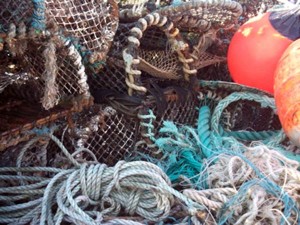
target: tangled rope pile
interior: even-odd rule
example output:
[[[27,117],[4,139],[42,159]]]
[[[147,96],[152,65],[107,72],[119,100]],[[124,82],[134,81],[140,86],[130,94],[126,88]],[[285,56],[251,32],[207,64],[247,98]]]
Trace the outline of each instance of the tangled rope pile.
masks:
[[[177,125],[170,121],[165,121],[156,138],[152,130],[151,121],[141,124],[148,128],[148,135],[163,155],[162,160],[157,161],[153,158],[143,155],[142,158],[156,163],[168,174],[172,182],[176,182],[184,187],[183,193],[188,197],[207,207],[211,214],[206,217],[206,224],[238,224],[281,224],[288,223],[292,224],[299,223],[299,206],[298,201],[299,197],[299,158],[286,151],[282,142],[285,138],[283,131],[234,131],[226,130],[220,125],[223,112],[230,104],[241,99],[253,101],[260,103],[262,107],[269,107],[275,111],[275,106],[272,98],[251,93],[241,92],[234,92],[217,103],[212,114],[208,105],[200,106],[198,124],[196,128],[184,125]],[[250,147],[246,146],[250,143]]]
[[[288,218],[291,223],[298,221],[299,207],[297,200],[299,197],[298,191],[299,183],[298,177],[300,174],[298,170],[299,163],[293,160],[288,159],[276,151],[270,149],[263,145],[251,147],[244,147],[244,154],[227,153],[220,154],[215,162],[210,162],[207,170],[202,172],[202,176],[205,176],[208,187],[217,189],[213,196],[209,197],[218,203],[223,203],[220,209],[219,216],[221,224],[227,221],[236,224],[254,224],[259,221],[269,224],[279,224],[283,217],[286,221]],[[198,195],[197,191],[187,191],[187,196]],[[223,188],[227,190],[227,193],[222,193]],[[223,198],[215,197],[223,194]],[[293,184],[293,191],[290,184]],[[231,190],[231,194],[228,190]]]
[[[117,216],[121,213],[132,216],[137,215],[145,219],[152,221],[158,221],[162,220],[168,216],[176,198],[184,203],[191,214],[195,214],[199,210],[205,209],[171,187],[171,183],[168,177],[160,168],[153,164],[146,162],[139,161],[131,162],[120,161],[113,167],[108,167],[104,164],[87,163],[79,164],[66,150],[58,140],[52,135],[46,135],[59,144],[66,156],[75,164],[75,168],[63,169],[44,167],[4,167],[0,168],[0,180],[9,186],[0,188],[0,223],[13,224],[59,224],[63,221],[66,221],[77,224],[85,224],[94,225],[102,223],[106,216]],[[139,224],[137,223],[118,219],[112,220],[107,224]]]

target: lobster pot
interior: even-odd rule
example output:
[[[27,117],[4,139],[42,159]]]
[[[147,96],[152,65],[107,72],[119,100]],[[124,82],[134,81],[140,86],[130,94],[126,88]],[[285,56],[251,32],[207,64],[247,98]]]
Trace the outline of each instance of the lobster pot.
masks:
[[[8,98],[18,99],[37,104],[41,104],[44,109],[48,109],[52,108],[62,101],[69,101],[79,96],[89,97],[89,88],[86,82],[87,78],[85,73],[85,69],[81,62],[81,57],[72,44],[62,39],[58,36],[52,38],[42,35],[35,38],[26,37],[17,39],[13,47],[9,43],[5,43],[4,49],[0,52],[1,56],[2,73],[0,78],[1,82],[0,91],[3,91],[2,95]]]
[[[254,131],[279,130],[281,127],[278,116],[273,108],[263,106],[257,101],[248,99],[247,97],[235,101],[233,100],[231,101],[221,114],[220,125],[221,126],[228,130],[235,131],[241,130],[250,131]],[[222,81],[200,81],[201,90],[199,93],[200,105],[208,105],[212,112],[220,101],[224,99],[235,92],[238,93],[247,95],[247,93],[254,94],[260,96],[266,96],[272,98],[270,94],[257,89],[234,83]]]
[[[146,127],[142,124],[147,123],[149,119],[154,122],[154,132],[157,133],[164,120],[171,120],[179,124],[194,124],[196,120],[196,99],[190,96],[184,101],[178,101],[177,96],[169,94],[165,95],[167,106],[163,109],[159,109],[153,99],[146,104],[148,106],[140,106],[138,111],[133,111],[121,101],[116,104],[116,102],[111,106],[107,104],[97,104],[79,113],[73,114],[72,119],[69,119],[66,127],[61,129],[54,133],[63,143],[70,152],[74,152],[81,149],[89,149],[95,156],[98,161],[112,166],[120,160],[126,160],[135,156],[140,153],[147,154],[154,154],[155,148],[148,148],[147,146],[152,144],[150,139],[147,136]],[[52,143],[48,147],[50,154],[56,154],[60,151],[56,144]],[[81,159],[90,156],[86,152],[76,155]],[[157,117],[149,118],[148,116],[150,110],[156,114],[160,113]],[[123,109],[127,107],[127,114]],[[129,115],[129,111],[133,112]]]
[[[35,131],[44,127],[50,127],[54,126],[64,117],[72,112],[72,105],[63,107],[59,106],[54,108],[50,110],[43,110],[39,105],[33,104],[20,100],[13,100],[1,99],[0,116],[0,121],[1,125],[0,132],[0,151],[9,152],[13,155],[14,150],[8,150],[12,148],[14,149],[19,143],[23,143],[27,141],[32,139],[36,135]]]

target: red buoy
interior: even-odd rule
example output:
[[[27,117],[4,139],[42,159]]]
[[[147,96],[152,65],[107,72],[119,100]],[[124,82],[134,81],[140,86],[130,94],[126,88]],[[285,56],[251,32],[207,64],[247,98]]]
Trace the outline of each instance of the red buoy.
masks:
[[[287,34],[280,31],[280,19],[283,17],[278,17],[281,12],[276,12],[272,13],[268,12],[251,19],[240,27],[233,37],[229,46],[228,53],[228,66],[232,79],[237,83],[257,88],[273,94],[274,78],[274,74],[276,66],[281,56],[285,50],[294,40]]]

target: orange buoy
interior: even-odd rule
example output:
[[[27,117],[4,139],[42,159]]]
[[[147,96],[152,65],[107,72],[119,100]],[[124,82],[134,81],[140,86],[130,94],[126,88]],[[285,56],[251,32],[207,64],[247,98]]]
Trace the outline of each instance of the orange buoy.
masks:
[[[273,94],[274,78],[274,74],[278,61],[285,50],[290,44],[300,36],[299,25],[299,6],[292,9],[273,12],[268,12],[250,19],[249,21],[242,25],[234,35],[229,46],[227,58],[228,60],[228,66],[231,77],[237,83],[257,88]]]
[[[280,121],[285,132],[292,142],[296,145],[300,147],[300,38],[291,44],[285,51],[279,61],[275,72],[275,76],[274,95]]]

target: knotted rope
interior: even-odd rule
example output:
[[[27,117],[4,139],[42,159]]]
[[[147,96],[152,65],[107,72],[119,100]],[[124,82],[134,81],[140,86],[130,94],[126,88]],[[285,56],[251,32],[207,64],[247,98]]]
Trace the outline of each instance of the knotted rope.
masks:
[[[158,167],[152,163],[139,161],[131,162],[120,161],[113,167],[108,167],[104,164],[96,163],[87,163],[79,164],[56,137],[49,133],[42,131],[41,136],[50,138],[60,146],[62,150],[74,165],[76,167],[69,169],[62,169],[47,167],[6,167],[0,168],[0,180],[11,185],[0,187],[0,223],[15,224],[26,224],[30,222],[33,224],[61,224],[62,221],[68,221],[77,224],[88,224],[94,225],[102,223],[106,215],[115,216],[121,213],[128,215],[138,215],[150,221],[158,221],[162,220],[168,216],[176,198],[185,204],[190,214],[193,215],[199,210],[204,210],[203,206],[199,205],[171,187],[171,182],[165,173]],[[138,222],[122,220],[112,220],[107,224],[138,224]],[[22,155],[24,155],[25,150],[22,150]],[[30,143],[35,143],[35,139]],[[18,161],[22,159],[21,155]]]

